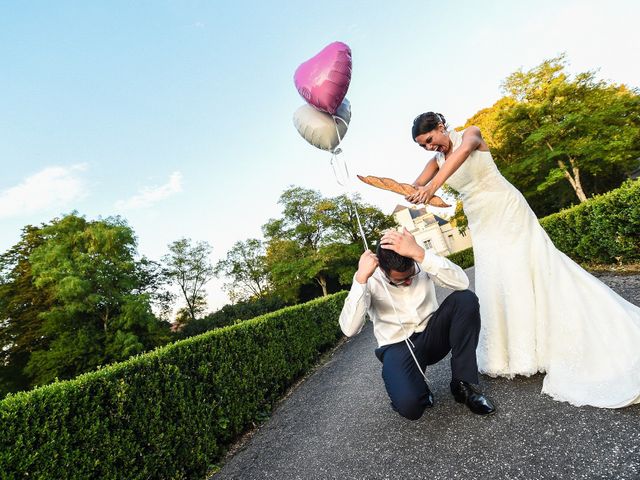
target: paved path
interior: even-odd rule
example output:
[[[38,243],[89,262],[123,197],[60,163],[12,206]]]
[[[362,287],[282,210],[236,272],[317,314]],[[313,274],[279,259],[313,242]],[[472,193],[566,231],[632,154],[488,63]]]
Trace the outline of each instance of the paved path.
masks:
[[[329,360],[295,390],[251,440],[212,478],[216,480],[231,479],[301,479],[367,479],[640,479],[640,405],[617,410],[573,407],[540,394],[542,375],[511,380],[482,377],[481,384],[498,405],[498,413],[489,417],[479,417],[453,401],[448,389],[450,370],[447,360],[428,370],[436,405],[415,422],[407,421],[392,411],[380,375],[380,365],[373,353],[375,342],[370,324],[365,331],[336,350]],[[640,304],[640,276],[600,276],[604,281],[630,301]]]

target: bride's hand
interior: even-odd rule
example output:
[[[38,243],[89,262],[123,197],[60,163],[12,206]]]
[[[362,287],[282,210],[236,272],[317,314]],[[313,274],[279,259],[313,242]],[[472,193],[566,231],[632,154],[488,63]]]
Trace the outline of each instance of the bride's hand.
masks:
[[[433,197],[434,193],[429,185],[424,186],[416,186],[416,192],[412,194],[405,197],[406,200],[414,204],[427,204],[429,200]]]

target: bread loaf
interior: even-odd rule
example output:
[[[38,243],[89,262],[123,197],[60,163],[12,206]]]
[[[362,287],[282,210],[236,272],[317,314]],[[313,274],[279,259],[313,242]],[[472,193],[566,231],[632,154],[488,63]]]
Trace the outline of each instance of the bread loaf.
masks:
[[[400,183],[393,179],[385,177],[370,176],[366,176],[357,175],[358,178],[365,183],[375,187],[394,192],[406,196],[410,195],[416,192],[416,188],[408,183]],[[437,196],[433,196],[428,203],[433,206],[443,208],[449,207],[450,206]]]

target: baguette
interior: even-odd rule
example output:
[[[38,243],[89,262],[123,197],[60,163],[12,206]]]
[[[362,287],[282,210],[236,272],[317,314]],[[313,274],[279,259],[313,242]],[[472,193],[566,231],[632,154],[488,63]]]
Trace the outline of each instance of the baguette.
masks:
[[[385,177],[369,176],[356,175],[363,182],[369,185],[406,196],[410,195],[416,192],[416,188],[408,183],[400,183],[393,179]],[[445,202],[438,196],[434,196],[428,201],[429,205],[442,208],[450,207],[450,205]]]

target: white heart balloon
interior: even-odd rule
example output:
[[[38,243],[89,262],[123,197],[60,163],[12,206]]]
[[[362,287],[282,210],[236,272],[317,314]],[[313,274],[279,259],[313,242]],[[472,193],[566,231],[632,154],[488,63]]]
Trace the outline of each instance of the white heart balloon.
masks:
[[[303,105],[294,112],[293,119],[294,124],[299,133],[307,142],[316,147],[328,151],[333,152],[347,132],[348,126],[351,116],[351,108],[348,100],[344,99],[342,103],[339,107],[335,115],[338,119],[334,119],[330,114],[318,110],[307,104]]]

